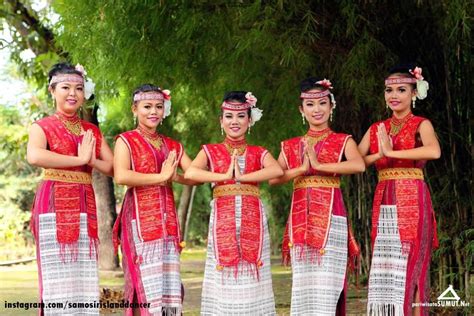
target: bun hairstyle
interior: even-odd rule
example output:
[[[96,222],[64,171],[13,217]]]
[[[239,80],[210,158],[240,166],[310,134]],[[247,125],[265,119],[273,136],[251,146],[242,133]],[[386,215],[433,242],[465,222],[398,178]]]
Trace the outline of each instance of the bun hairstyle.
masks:
[[[327,79],[312,77],[310,77],[305,79],[300,82],[300,92],[305,92],[309,91],[313,89],[327,90],[327,87],[317,83],[318,82],[320,82]]]
[[[54,64],[48,73],[48,82],[51,82],[52,77],[59,74],[73,74],[78,75],[82,77],[83,75],[80,71],[76,70],[75,66],[69,63],[63,62],[59,63]],[[55,89],[57,83],[53,83],[50,85],[52,89]]]
[[[414,78],[413,74],[410,73],[410,69],[411,70],[415,69],[416,65],[415,63],[400,63],[389,69],[388,74],[388,76],[395,74],[398,74],[402,77],[410,78]],[[411,84],[411,85],[414,89],[416,88],[416,84]]]
[[[146,83],[148,84],[143,84],[139,86],[133,91],[132,96],[132,101],[134,97],[134,96],[139,93],[153,92],[157,92],[162,93],[162,92],[161,88],[152,84]]]
[[[224,96],[223,101],[230,101],[243,103],[246,102],[246,98],[245,96],[247,92],[245,91],[227,91]]]
[[[234,102],[243,103],[247,102],[246,96],[247,92],[248,91],[226,91],[224,95],[223,102]],[[250,107],[247,111],[248,116],[250,119],[251,115],[251,109]],[[221,117],[223,113],[223,112],[222,108],[221,111]]]

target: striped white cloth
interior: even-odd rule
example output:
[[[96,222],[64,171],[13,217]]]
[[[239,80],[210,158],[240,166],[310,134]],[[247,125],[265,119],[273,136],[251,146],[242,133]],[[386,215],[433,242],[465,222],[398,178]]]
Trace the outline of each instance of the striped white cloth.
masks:
[[[318,258],[311,259],[307,246],[303,249],[304,256],[300,258],[300,249],[291,248],[292,280],[291,315],[335,315],[338,301],[344,288],[346,274],[348,253],[348,236],[347,221],[346,217],[332,215],[327,243],[325,247],[325,252],[318,264]]]
[[[151,315],[181,315],[182,311],[181,292],[180,263],[180,254],[176,251],[174,242],[166,242],[162,239],[144,243],[139,238],[136,221],[132,219],[132,228],[135,247],[137,254],[143,254],[142,256],[144,261],[139,265],[141,280],[144,290],[146,298],[146,302],[150,304],[148,311]]]
[[[70,262],[70,256],[66,255],[66,262],[62,261],[60,255],[60,246],[57,241],[56,228],[56,213],[39,214],[39,252],[41,272],[40,275],[43,289],[42,298],[45,304],[44,315],[99,315],[99,285],[98,272],[95,249],[90,247],[87,229],[87,216],[84,212],[80,214],[80,234],[78,244],[78,255],[76,261]],[[63,308],[51,308],[52,304],[58,303],[63,304]],[[74,306],[75,304],[87,305],[89,306]]]
[[[377,232],[377,236],[375,241],[369,278],[368,305],[367,311],[368,315],[387,315],[402,316],[405,293],[406,277],[408,256],[402,253],[402,246],[399,233],[397,219],[397,209],[396,205],[381,205],[381,209],[378,222]]]
[[[253,274],[246,272],[244,268],[240,265],[237,277],[232,273],[216,270],[217,262],[215,258],[214,243],[212,234],[214,222],[214,201],[211,201],[211,211],[208,240],[206,264],[203,285],[202,296],[201,315],[276,315],[274,298],[271,275],[270,250],[270,241],[268,231],[267,219],[262,204],[264,231],[264,236],[262,254],[261,258],[263,265],[259,270],[259,280],[256,279]],[[242,196],[235,196],[237,236],[240,232]],[[237,157],[239,166],[243,171],[245,162],[244,157]]]

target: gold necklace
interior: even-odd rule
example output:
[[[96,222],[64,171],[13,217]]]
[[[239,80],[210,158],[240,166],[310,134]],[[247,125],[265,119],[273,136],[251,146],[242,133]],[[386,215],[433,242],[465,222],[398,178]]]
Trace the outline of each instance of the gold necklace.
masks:
[[[161,149],[162,141],[161,137],[156,133],[151,133],[138,126],[137,130],[138,130],[141,135],[154,147],[158,150],[160,150]]]
[[[309,130],[307,133],[304,137],[306,140],[309,146],[313,146],[319,142],[327,138],[332,132],[330,129],[331,128],[327,128],[321,131],[317,131]]]
[[[245,139],[240,141],[233,141],[226,138],[224,141],[224,144],[229,154],[232,155],[236,149],[237,152],[237,156],[241,156],[245,153],[247,145]]]
[[[55,115],[61,122],[66,129],[72,134],[78,136],[80,136],[82,131],[82,127],[80,118],[76,115],[69,117],[59,112],[58,111]]]
[[[397,117],[392,116],[390,120],[390,130],[389,134],[392,136],[394,136],[398,134],[401,130],[406,122],[412,117],[415,116],[411,113],[410,113],[401,119],[395,118]]]

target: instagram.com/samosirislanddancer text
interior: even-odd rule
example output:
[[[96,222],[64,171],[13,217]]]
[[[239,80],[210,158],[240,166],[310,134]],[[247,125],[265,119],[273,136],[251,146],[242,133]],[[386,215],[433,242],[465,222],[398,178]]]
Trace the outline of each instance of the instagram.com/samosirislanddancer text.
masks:
[[[11,302],[5,301],[4,304],[5,309],[20,309],[24,310],[45,308],[52,309],[64,309],[62,310],[81,308],[117,309],[136,308],[149,308],[151,303],[132,303],[127,301],[117,302],[111,302],[107,301],[101,302],[93,301],[95,302],[50,302],[46,303],[40,302]]]

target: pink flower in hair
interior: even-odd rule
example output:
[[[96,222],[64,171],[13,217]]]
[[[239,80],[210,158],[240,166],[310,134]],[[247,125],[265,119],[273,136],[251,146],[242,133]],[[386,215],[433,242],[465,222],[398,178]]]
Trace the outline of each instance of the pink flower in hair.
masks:
[[[87,74],[87,73],[84,68],[81,64],[76,64],[75,69],[75,70],[79,71],[82,75],[84,78]]]
[[[252,106],[252,107],[256,106],[257,100],[257,98],[251,93],[253,92],[247,92],[245,96],[246,100],[246,102]]]
[[[317,81],[316,84],[320,85],[327,89],[333,89],[332,84],[329,79],[322,79],[324,80]]]
[[[163,94],[165,100],[170,100],[171,98],[170,93],[171,95],[171,91],[166,89],[164,90],[162,90],[162,94]]]
[[[418,80],[422,80],[424,79],[422,75],[422,68],[418,67],[414,67],[416,68],[413,70],[410,69],[409,72]]]

